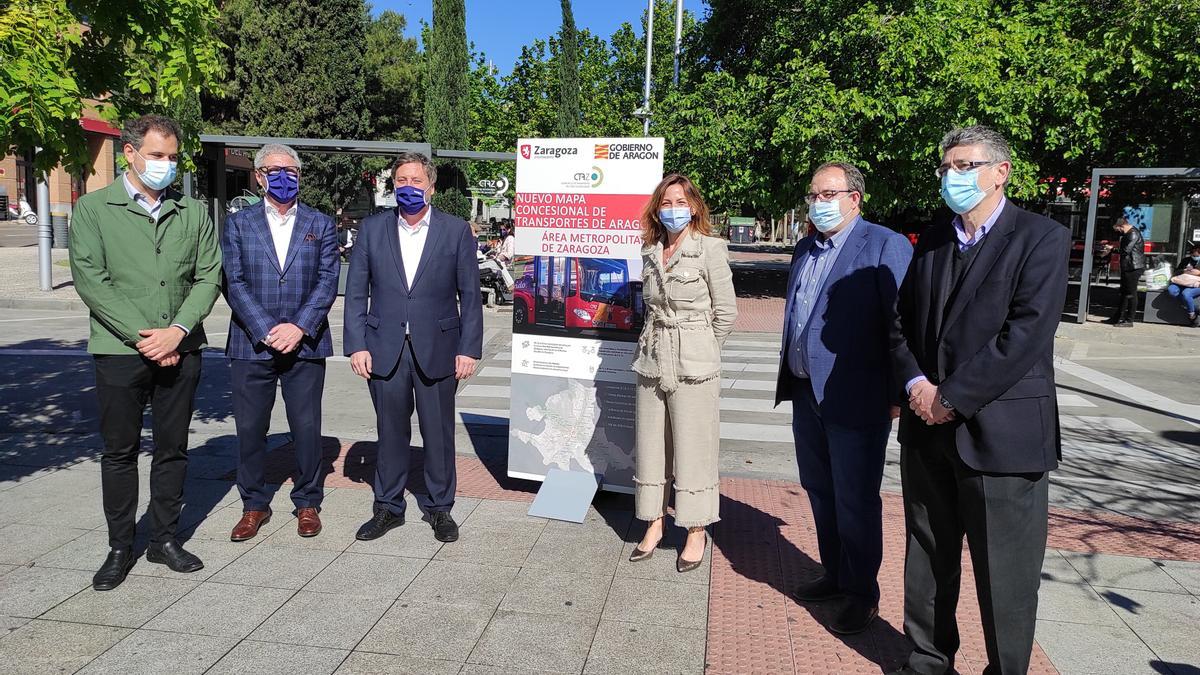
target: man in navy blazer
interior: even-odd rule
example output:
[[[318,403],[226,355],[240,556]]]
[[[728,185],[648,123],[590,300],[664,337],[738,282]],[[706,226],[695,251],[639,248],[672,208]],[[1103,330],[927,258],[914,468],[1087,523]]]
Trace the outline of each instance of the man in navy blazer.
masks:
[[[876,577],[882,561],[882,506],[880,494],[885,452],[898,395],[889,366],[889,332],[893,323],[896,295],[912,256],[912,246],[904,236],[863,219],[859,212],[866,186],[861,171],[848,163],[826,163],[814,173],[808,197],[809,217],[817,231],[797,243],[791,264],[776,401],[792,400],[793,428],[800,480],[808,495],[815,522],[823,575],[793,589],[793,596],[802,601],[840,600],[829,629],[842,635],[864,631],[877,614],[880,591]]]
[[[255,178],[265,194],[263,203],[241,210],[227,218],[221,240],[228,302],[233,310],[225,354],[230,358],[232,399],[239,446],[237,482],[243,501],[243,515],[231,533],[231,541],[252,539],[270,518],[271,494],[266,490],[264,468],[267,435],[278,382],[281,387],[297,465],[291,497],[297,509],[298,535],[306,537],[316,536],[322,528],[318,514],[323,496],[321,481],[321,410],[326,358],[333,354],[327,317],[336,296],[340,268],[335,224],[330,217],[298,202],[301,161],[292,147],[268,143],[255,154]]]
[[[456,381],[471,377],[482,351],[482,306],[475,238],[467,222],[429,206],[436,179],[436,168],[424,154],[412,152],[399,154],[393,169],[398,207],[364,219],[353,249],[345,292],[344,346],[354,372],[367,380],[377,417],[378,455],[376,467],[374,517],[360,528],[356,536],[361,540],[373,540],[405,522],[405,495],[411,460],[411,418],[415,406],[423,442],[424,492],[413,493],[439,541],[457,541],[459,529],[450,514],[456,491],[454,430]]]

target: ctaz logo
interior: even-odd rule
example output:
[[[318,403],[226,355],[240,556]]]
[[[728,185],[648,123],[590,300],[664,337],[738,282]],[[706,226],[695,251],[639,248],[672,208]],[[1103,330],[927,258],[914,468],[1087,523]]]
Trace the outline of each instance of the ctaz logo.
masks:
[[[531,145],[527,144],[520,145],[520,153],[522,157],[526,159],[530,159],[532,154],[532,150]]]

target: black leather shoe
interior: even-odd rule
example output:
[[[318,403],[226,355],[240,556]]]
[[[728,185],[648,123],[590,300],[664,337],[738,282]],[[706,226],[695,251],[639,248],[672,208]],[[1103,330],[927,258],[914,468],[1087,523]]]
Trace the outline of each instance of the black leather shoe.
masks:
[[[106,591],[114,589],[124,581],[136,559],[131,548],[112,549],[101,567],[93,577],[93,588],[97,591]]]
[[[449,512],[432,512],[429,517],[429,521],[434,533],[435,539],[442,542],[456,542],[459,538],[459,529]]]
[[[878,615],[878,604],[856,597],[849,597],[832,621],[829,627],[832,632],[841,635],[849,635],[863,632]]]
[[[151,543],[146,552],[146,558],[148,562],[164,564],[173,571],[183,573],[189,573],[201,570],[204,566],[200,559],[187,551],[176,541],[171,541],[159,544]]]
[[[403,515],[396,515],[385,507],[377,506],[373,518],[361,526],[356,534],[356,539],[366,541],[377,539],[396,527],[403,525],[405,520]]]
[[[806,602],[811,602],[825,600],[837,597],[842,595],[838,588],[836,583],[827,576],[823,575],[814,581],[799,586],[792,591],[791,596],[799,601]]]

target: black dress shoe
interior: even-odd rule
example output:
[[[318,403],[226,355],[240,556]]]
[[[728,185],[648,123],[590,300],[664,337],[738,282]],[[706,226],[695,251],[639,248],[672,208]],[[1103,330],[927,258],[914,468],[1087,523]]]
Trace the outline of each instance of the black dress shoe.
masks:
[[[827,576],[823,575],[814,581],[799,586],[792,591],[792,597],[799,601],[806,602],[811,602],[825,600],[837,597],[842,595],[838,588],[836,583]]]
[[[878,615],[878,607],[876,603],[855,597],[849,597],[832,621],[829,627],[832,632],[841,635],[848,635],[860,633],[866,630],[870,624]]]
[[[151,543],[146,552],[146,558],[148,562],[164,564],[173,571],[183,573],[189,573],[201,570],[204,566],[201,560],[196,556],[187,551],[177,541],[170,541],[159,544]]]
[[[377,539],[396,527],[403,525],[405,520],[403,515],[396,515],[385,507],[377,506],[373,518],[361,526],[356,534],[356,539],[366,541]]]
[[[449,512],[432,512],[429,517],[429,521],[434,533],[435,538],[439,541],[448,543],[457,541],[459,537],[459,529],[457,525]]]
[[[106,591],[114,589],[124,581],[136,559],[131,548],[112,549],[101,567],[93,577],[93,588],[97,591]]]

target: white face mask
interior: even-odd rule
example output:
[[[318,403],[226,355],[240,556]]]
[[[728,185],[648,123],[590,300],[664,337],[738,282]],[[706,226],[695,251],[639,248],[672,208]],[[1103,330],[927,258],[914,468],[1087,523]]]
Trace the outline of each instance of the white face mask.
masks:
[[[145,161],[145,170],[137,173],[143,184],[151,190],[162,190],[169,186],[175,178],[177,169],[177,163],[169,160],[153,160],[145,158],[139,151],[134,152]]]

